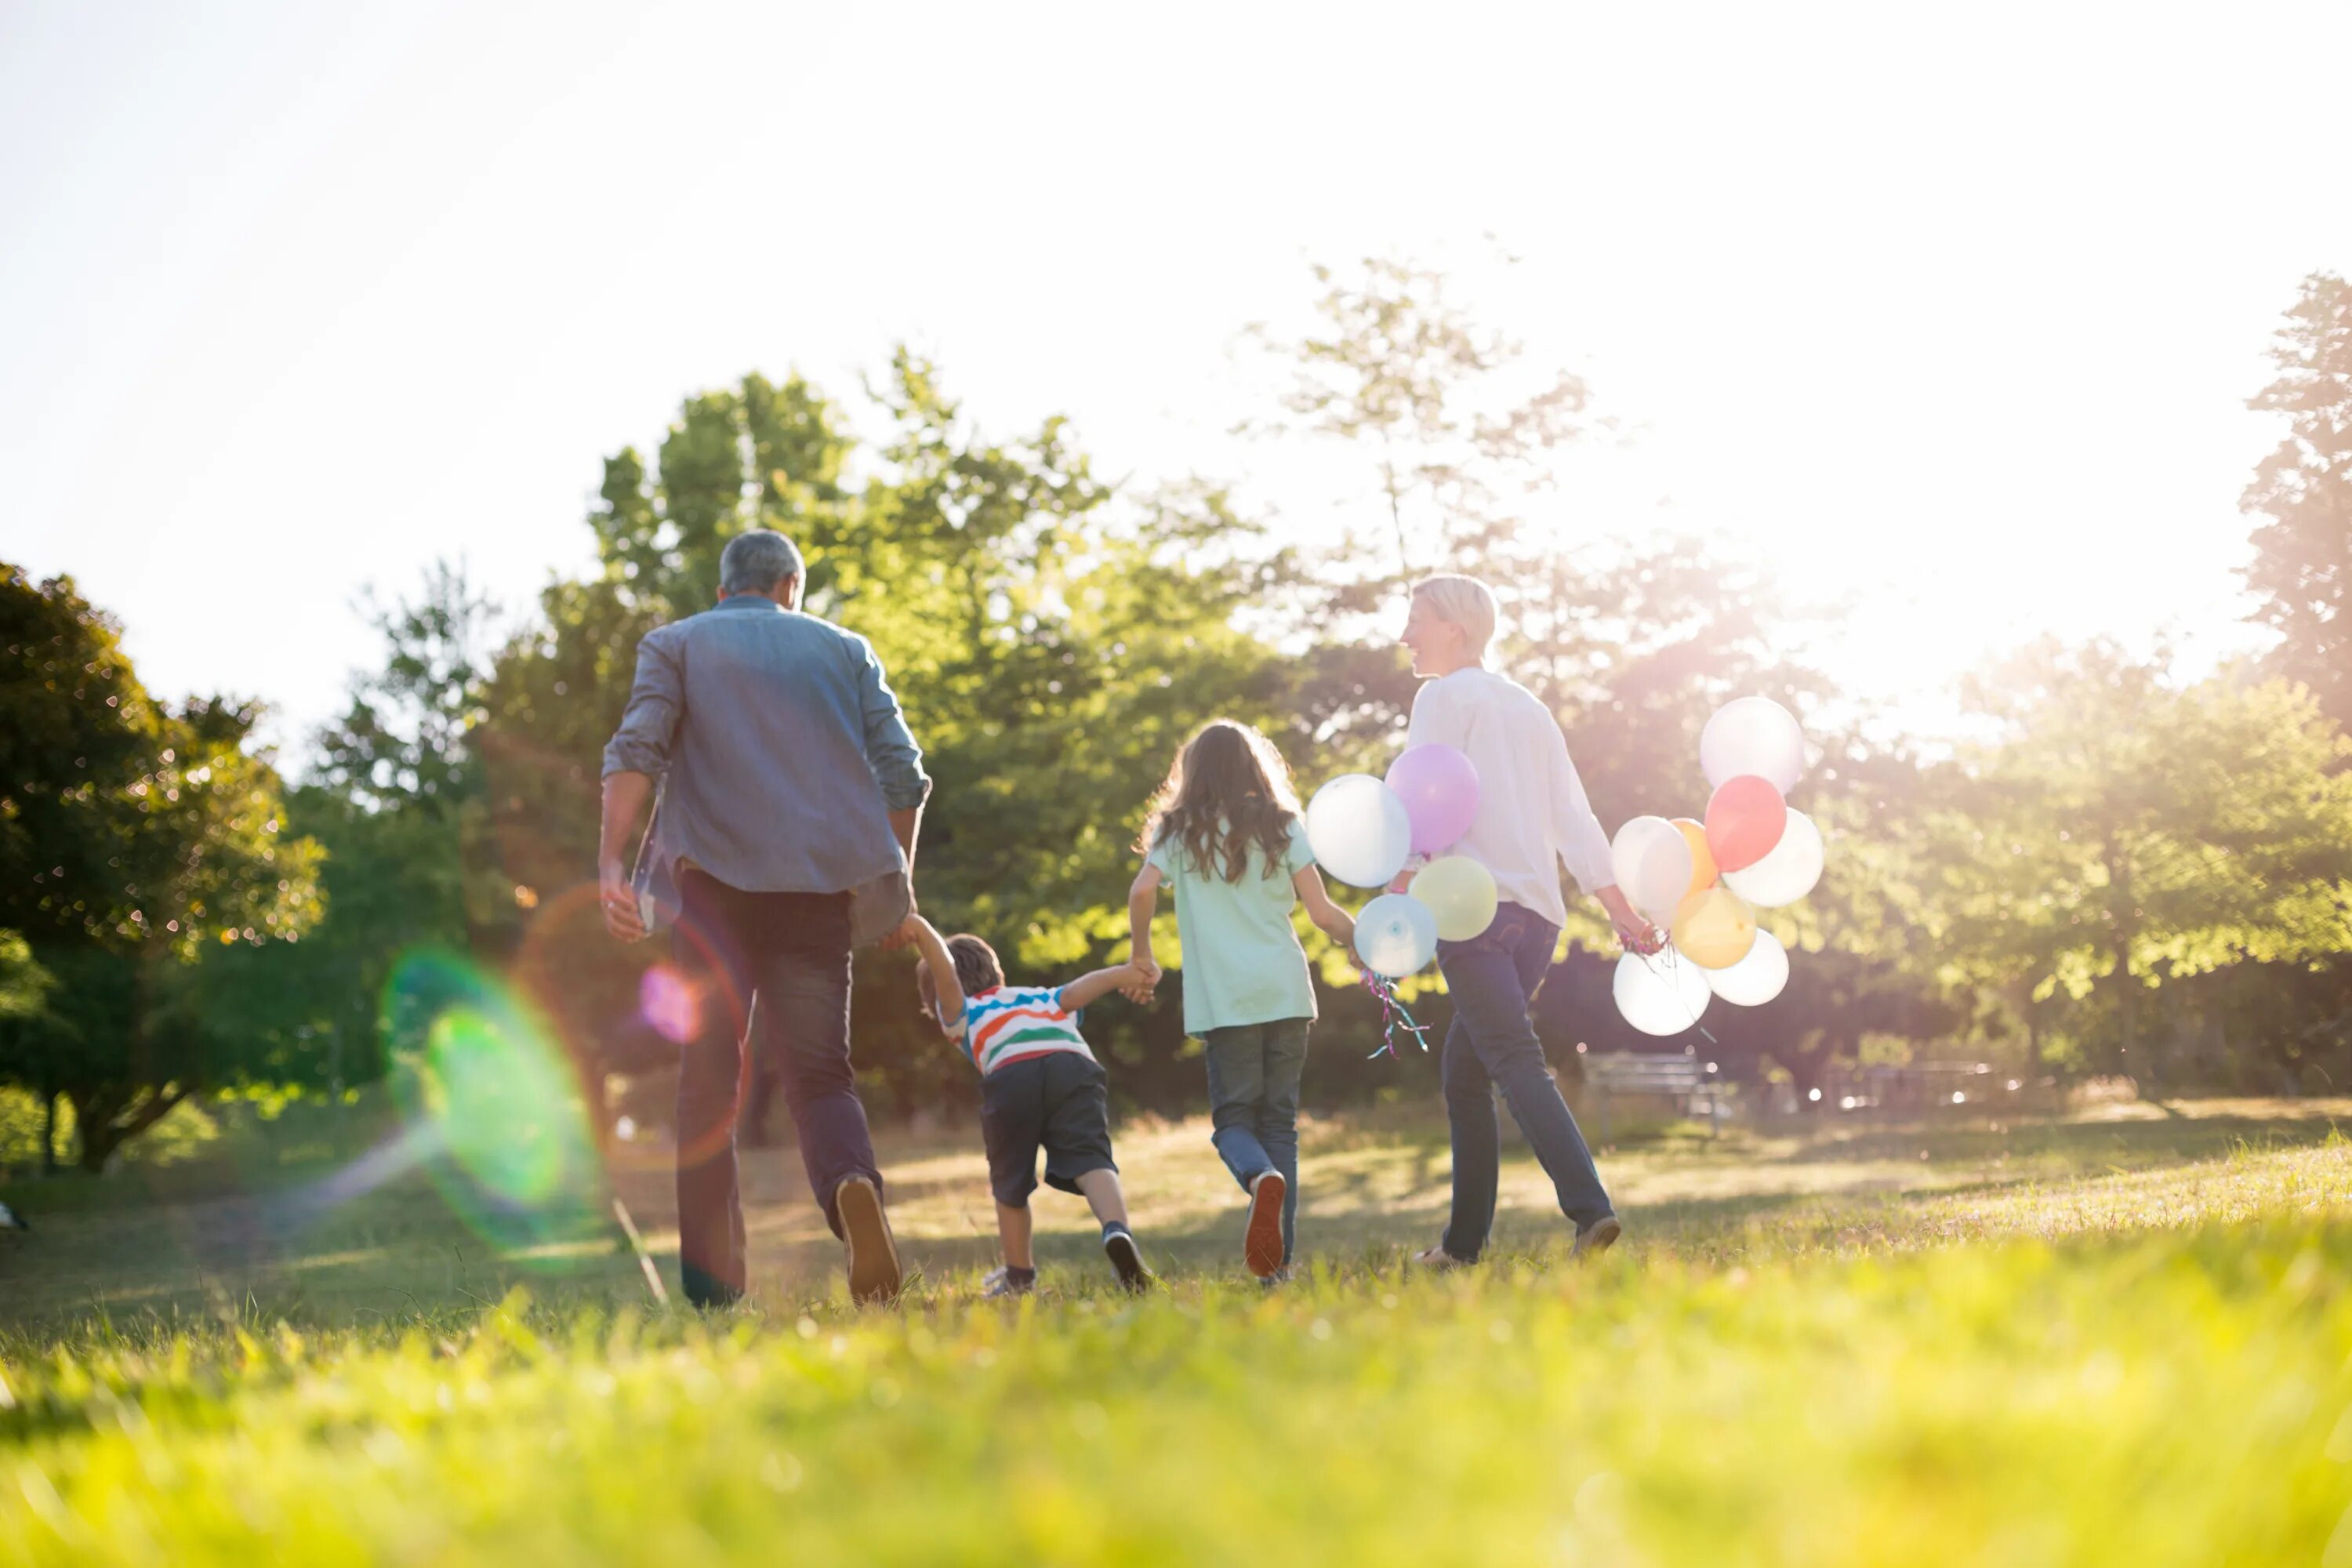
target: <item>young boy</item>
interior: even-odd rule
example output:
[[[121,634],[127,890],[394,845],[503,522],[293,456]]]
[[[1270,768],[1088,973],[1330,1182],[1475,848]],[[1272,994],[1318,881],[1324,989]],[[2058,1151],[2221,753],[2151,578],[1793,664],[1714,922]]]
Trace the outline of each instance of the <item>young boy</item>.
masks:
[[[929,922],[917,918],[918,987],[923,1006],[950,1037],[959,1039],[982,1075],[982,1122],[1005,1264],[986,1279],[986,1297],[1015,1297],[1034,1289],[1035,1276],[1028,1197],[1037,1185],[1036,1155],[1045,1150],[1045,1184],[1085,1196],[1102,1227],[1102,1247],[1126,1289],[1147,1289],[1152,1281],[1130,1230],[1108,1135],[1106,1077],[1077,1027],[1086,1005],[1116,989],[1139,987],[1142,978],[1132,964],[1097,970],[1058,988],[1007,986],[997,954],[982,939],[966,933],[944,940]]]

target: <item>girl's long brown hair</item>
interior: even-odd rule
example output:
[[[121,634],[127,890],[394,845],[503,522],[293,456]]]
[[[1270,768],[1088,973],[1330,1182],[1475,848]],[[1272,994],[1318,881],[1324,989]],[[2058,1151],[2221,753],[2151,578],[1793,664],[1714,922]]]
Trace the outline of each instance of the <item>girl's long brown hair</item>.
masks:
[[[1264,876],[1276,875],[1300,810],[1286,764],[1267,739],[1254,728],[1226,720],[1211,721],[1182,747],[1154,799],[1137,848],[1145,853],[1172,839],[1200,870],[1238,883],[1245,873],[1253,843],[1263,851]]]

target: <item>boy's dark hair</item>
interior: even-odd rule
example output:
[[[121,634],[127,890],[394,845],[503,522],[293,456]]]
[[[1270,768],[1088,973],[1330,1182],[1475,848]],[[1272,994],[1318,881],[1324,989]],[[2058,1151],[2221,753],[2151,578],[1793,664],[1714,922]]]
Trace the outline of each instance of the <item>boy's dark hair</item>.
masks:
[[[997,955],[986,942],[975,935],[965,933],[949,938],[945,944],[954,967],[959,985],[967,998],[1004,984],[1005,976]]]

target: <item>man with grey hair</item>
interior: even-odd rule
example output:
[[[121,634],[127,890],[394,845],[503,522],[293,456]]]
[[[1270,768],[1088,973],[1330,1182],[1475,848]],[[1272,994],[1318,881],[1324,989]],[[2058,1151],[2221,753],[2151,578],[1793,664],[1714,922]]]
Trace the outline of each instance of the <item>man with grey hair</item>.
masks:
[[[772,1048],[814,1194],[847,1251],[851,1293],[860,1303],[895,1299],[901,1279],[866,1119],[856,1089],[849,1036],[851,950],[866,941],[903,946],[913,910],[912,866],[929,777],[878,659],[865,639],[800,611],[804,573],[797,549],[782,534],[763,529],[736,536],[723,550],[717,606],[649,633],[639,645],[635,683],[622,723],[604,752],[599,884],[607,930],[625,941],[673,921],[672,958],[689,1005],[677,1010],[682,1049],[677,1125],[681,1280],[696,1306],[727,1306],[744,1293],[748,1269],[733,1137],[745,1079],[743,1042],[756,1007],[759,1043]],[[624,868],[624,850],[659,780],[659,796],[634,879]]]

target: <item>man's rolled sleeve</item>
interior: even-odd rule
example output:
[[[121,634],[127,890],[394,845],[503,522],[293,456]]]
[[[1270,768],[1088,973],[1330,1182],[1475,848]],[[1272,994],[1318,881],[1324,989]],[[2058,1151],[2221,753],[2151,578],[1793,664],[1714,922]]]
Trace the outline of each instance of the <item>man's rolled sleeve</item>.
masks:
[[[604,751],[602,772],[606,776],[621,772],[634,772],[658,778],[667,772],[683,706],[683,685],[676,656],[658,631],[641,639],[632,691],[621,724]]]
[[[890,810],[909,810],[924,805],[931,790],[931,781],[922,769],[922,754],[906,722],[899,704],[871,647],[861,638],[856,643],[862,656],[858,680],[866,759]]]

